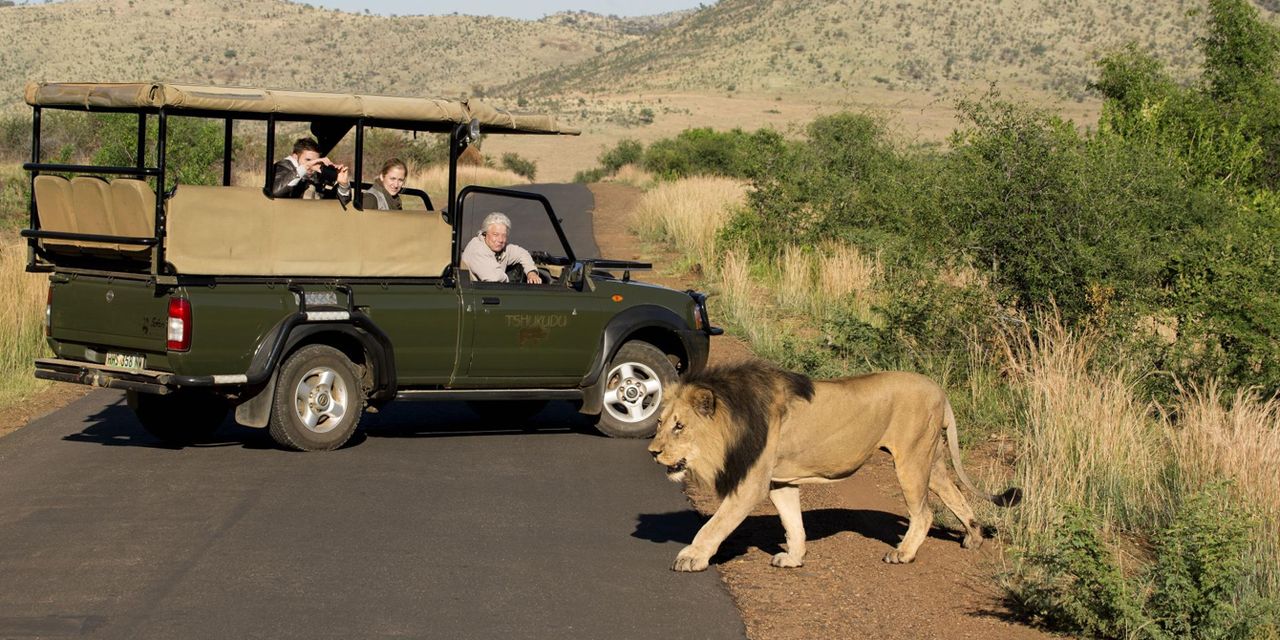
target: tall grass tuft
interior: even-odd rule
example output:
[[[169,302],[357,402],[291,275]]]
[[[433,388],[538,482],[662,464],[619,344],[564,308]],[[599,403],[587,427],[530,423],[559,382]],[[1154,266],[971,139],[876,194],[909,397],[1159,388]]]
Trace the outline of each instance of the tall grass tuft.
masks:
[[[855,311],[861,320],[870,322],[872,318],[872,307],[876,301],[876,291],[885,276],[881,254],[877,252],[874,256],[865,256],[857,247],[843,243],[827,242],[820,246],[817,262],[818,279],[817,290],[820,294],[812,299],[810,313],[816,318],[823,318],[833,307],[828,300],[851,299]]]
[[[720,306],[720,310],[741,336],[748,340],[757,354],[766,357],[774,356],[780,342],[768,319],[769,313],[765,300],[767,292],[760,289],[755,282],[760,279],[753,274],[750,257],[746,252],[728,251],[721,256],[719,268],[717,272]]]
[[[626,164],[619,168],[612,176],[605,179],[606,181],[627,184],[642,189],[647,189],[653,186],[656,182],[656,178],[653,174],[634,164]]]
[[[1138,400],[1135,376],[1123,368],[1095,370],[1094,359],[1100,342],[1094,334],[1069,331],[1056,316],[1046,316],[1035,327],[1012,331],[1009,368],[1017,375],[1026,399],[1017,478],[1024,491],[1024,504],[1011,514],[1016,518],[1015,540],[1025,544],[1053,531],[1065,506],[1074,506],[1102,516],[1105,522],[1127,531],[1143,530],[1157,519],[1169,496],[1162,481],[1166,466],[1161,425],[1152,417],[1148,405]]]
[[[709,268],[714,265],[713,256],[717,232],[745,201],[747,188],[738,180],[715,177],[694,177],[659,184],[645,194],[637,205],[633,220],[633,229],[646,239],[669,242],[682,252],[691,265],[699,264]]]
[[[1240,390],[1227,400],[1216,382],[1184,389],[1176,406],[1177,423],[1169,425],[1170,439],[1177,464],[1174,482],[1182,492],[1191,493],[1225,479],[1231,481],[1226,490],[1233,502],[1243,505],[1258,521],[1258,530],[1250,545],[1249,554],[1258,563],[1257,588],[1265,593],[1280,594],[1280,400],[1274,397],[1264,399],[1255,392]]]
[[[784,250],[779,267],[778,289],[776,295],[779,305],[785,310],[796,313],[808,311],[815,300],[814,281],[814,263],[812,255],[797,246],[788,245]]]
[[[6,406],[47,384],[32,377],[32,361],[45,355],[46,347],[44,337],[43,320],[48,284],[46,275],[25,273],[26,246],[20,242],[0,247],[0,291],[7,291],[8,303],[0,307],[0,355],[0,406]]]

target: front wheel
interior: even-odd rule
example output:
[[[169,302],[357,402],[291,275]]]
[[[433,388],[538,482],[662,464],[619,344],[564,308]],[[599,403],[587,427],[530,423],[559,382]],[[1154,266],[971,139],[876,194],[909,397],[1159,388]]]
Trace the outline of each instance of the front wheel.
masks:
[[[650,438],[656,431],[660,405],[664,394],[678,379],[676,367],[661,350],[646,342],[632,341],[623,345],[609,364],[603,394],[602,410],[596,425],[601,432],[612,437],[627,438]]]
[[[144,429],[151,435],[167,445],[182,446],[209,441],[226,417],[229,407],[224,398],[209,391],[181,389],[163,395],[127,391],[127,401]]]
[[[313,344],[299,349],[284,362],[277,379],[269,425],[271,436],[282,447],[302,451],[324,451],[336,449],[344,444],[354,433],[366,400],[355,365],[340,351],[327,345]]]

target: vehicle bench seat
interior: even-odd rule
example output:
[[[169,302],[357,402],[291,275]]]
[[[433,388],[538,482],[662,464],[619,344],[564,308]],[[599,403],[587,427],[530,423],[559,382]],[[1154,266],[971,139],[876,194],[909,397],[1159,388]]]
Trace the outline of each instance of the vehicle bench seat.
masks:
[[[349,206],[345,211],[336,200],[268,199],[259,187],[236,187],[181,185],[169,202],[166,259],[179,273],[206,275],[327,276],[354,277],[433,277],[441,275],[451,261],[452,229],[437,212],[361,212]]]
[[[56,175],[40,175],[35,178],[34,192],[41,230],[113,236],[153,237],[155,196],[149,185],[144,181],[133,179],[117,179],[109,183],[97,176],[76,176],[70,180]],[[41,240],[43,246],[50,251],[66,255],[82,255],[143,257],[149,250],[143,246],[84,240]]]

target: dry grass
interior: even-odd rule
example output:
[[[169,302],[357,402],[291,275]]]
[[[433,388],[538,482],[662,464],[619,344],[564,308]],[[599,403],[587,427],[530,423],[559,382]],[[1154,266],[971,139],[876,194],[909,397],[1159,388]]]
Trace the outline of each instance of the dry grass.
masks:
[[[1210,383],[1204,386],[1185,389],[1177,406],[1178,424],[1168,427],[1182,491],[1190,493],[1204,486],[1225,479],[1231,480],[1230,494],[1259,520],[1259,529],[1249,552],[1261,569],[1260,586],[1271,593],[1280,594],[1280,456],[1280,400],[1274,397],[1265,400],[1253,392],[1239,391],[1227,401],[1216,384]]]
[[[16,243],[0,247],[0,291],[6,291],[7,302],[0,309],[0,407],[8,406],[47,384],[32,377],[32,361],[46,353],[43,320],[48,286],[47,275],[26,273],[26,244]]]
[[[716,273],[721,311],[729,322],[750,342],[754,351],[765,358],[773,356],[780,344],[778,335],[769,319],[770,310],[766,300],[768,293],[757,286],[758,275],[753,274],[750,257],[746,252],[728,251],[721,256],[720,267]]]
[[[529,184],[529,179],[510,171],[482,166],[458,165],[458,191],[467,186],[475,185],[499,187],[522,184]],[[421,189],[427,192],[436,208],[444,208],[447,201],[448,175],[448,167],[444,165],[435,165],[419,171],[411,171],[405,186]]]
[[[616,182],[630,185],[642,189],[648,189],[652,187],[656,184],[656,179],[653,174],[633,164],[628,164],[623,166],[613,175],[604,180],[608,182]]]
[[[1033,332],[1029,328],[1012,336],[1009,365],[1027,397],[1017,480],[1024,490],[1024,502],[1014,515],[1018,522],[1014,537],[1023,541],[1044,535],[1057,525],[1064,506],[1081,506],[1101,515],[1104,521],[1131,531],[1143,529],[1169,501],[1162,477],[1166,463],[1163,430],[1134,390],[1135,377],[1125,369],[1094,370],[1094,357],[1099,342],[1094,336],[1077,334],[1065,329],[1056,318],[1048,318]]]
[[[1183,389],[1170,411],[1164,413],[1140,398],[1134,374],[1122,368],[1100,368],[1095,357],[1099,342],[1094,335],[1069,332],[1054,318],[1042,321],[1035,333],[1022,332],[1009,346],[1010,367],[1027,400],[1017,467],[1017,482],[1024,489],[1024,504],[1007,514],[1014,522],[1011,532],[1016,542],[1028,544],[1055,529],[1065,506],[1081,506],[1096,514],[1108,529],[1142,539],[1166,524],[1184,500],[1223,480],[1230,480],[1229,499],[1235,507],[1258,518],[1259,526],[1251,533],[1249,554],[1253,581],[1265,593],[1280,594],[1280,465],[1280,400],[1242,391],[1226,399],[1215,383]]]
[[[784,309],[793,313],[808,312],[814,300],[814,263],[813,256],[800,247],[789,245],[784,250],[778,270],[776,297],[778,304]],[[827,294],[824,290],[823,297]]]
[[[747,187],[739,181],[720,177],[695,177],[659,184],[643,195],[636,208],[633,220],[633,229],[648,239],[669,242],[684,254],[686,260],[692,265],[712,266],[716,234],[732,215],[734,210],[745,203]]]
[[[877,301],[877,289],[884,276],[884,271],[881,252],[877,252],[874,256],[866,256],[854,246],[836,243],[826,243],[819,249],[817,290],[822,294],[813,298],[810,304],[810,314],[821,319],[833,308],[825,299],[851,299],[855,313],[863,320],[869,322],[873,319],[872,307]]]

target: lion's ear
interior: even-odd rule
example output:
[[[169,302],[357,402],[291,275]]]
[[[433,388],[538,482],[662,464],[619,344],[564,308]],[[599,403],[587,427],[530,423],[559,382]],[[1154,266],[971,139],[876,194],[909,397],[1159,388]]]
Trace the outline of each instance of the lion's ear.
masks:
[[[690,403],[696,412],[703,417],[709,418],[714,415],[716,408],[716,399],[714,394],[710,389],[702,388],[698,388],[691,394]]]

